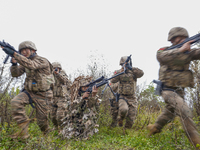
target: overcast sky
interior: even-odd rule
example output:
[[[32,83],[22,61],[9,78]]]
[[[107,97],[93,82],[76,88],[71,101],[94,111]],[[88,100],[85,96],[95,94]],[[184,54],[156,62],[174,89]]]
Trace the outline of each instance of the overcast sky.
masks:
[[[0,0],[0,41],[4,40],[12,45],[17,49],[19,44],[23,41],[30,40],[34,42],[38,50],[39,55],[47,58],[52,62],[56,61],[60,62],[67,74],[72,74],[77,69],[83,69],[87,66],[88,58],[91,54],[103,55],[104,59],[108,64],[108,71],[113,71],[120,68],[119,63],[120,57],[132,54],[133,66],[138,67],[144,71],[144,76],[138,80],[138,84],[146,83],[148,84],[154,79],[158,79],[158,73],[159,65],[156,59],[156,53],[159,48],[171,45],[167,40],[169,30],[173,27],[180,26],[186,28],[191,36],[197,34],[200,30],[200,21],[199,17],[200,11],[200,0],[31,0]],[[0,56],[5,56],[4,52],[0,50]]]

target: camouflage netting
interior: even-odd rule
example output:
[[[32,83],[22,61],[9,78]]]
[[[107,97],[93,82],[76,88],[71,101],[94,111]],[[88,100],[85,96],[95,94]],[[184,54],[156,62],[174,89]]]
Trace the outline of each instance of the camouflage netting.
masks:
[[[71,88],[71,103],[68,107],[68,111],[67,114],[63,120],[63,124],[62,125],[63,127],[62,134],[64,137],[69,139],[72,138],[83,139],[81,138],[87,139],[95,133],[97,133],[99,125],[97,123],[98,120],[99,104],[98,96],[94,97],[90,97],[86,100],[87,99],[82,99],[79,93],[80,86],[86,85],[90,80],[91,82],[91,77],[87,77],[81,76],[77,78],[76,78]]]

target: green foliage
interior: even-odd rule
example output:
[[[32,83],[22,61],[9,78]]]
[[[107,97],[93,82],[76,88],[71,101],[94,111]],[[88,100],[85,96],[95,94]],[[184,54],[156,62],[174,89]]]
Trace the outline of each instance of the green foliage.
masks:
[[[146,129],[147,124],[154,122],[155,118],[160,114],[160,111],[156,112],[148,112],[143,108],[138,108],[138,115],[134,125],[133,125],[132,129],[125,129],[118,127],[114,128],[110,128],[109,126],[111,122],[111,117],[109,113],[109,107],[105,109],[102,104],[100,111],[100,116],[99,121],[100,127],[99,132],[87,140],[63,139],[63,137],[59,134],[57,130],[54,130],[46,136],[41,132],[36,122],[29,124],[29,131],[30,137],[26,140],[18,139],[12,140],[9,136],[18,130],[17,125],[12,123],[9,128],[6,123],[4,126],[0,126],[0,149],[36,149],[40,150],[45,149],[59,149],[63,150],[68,149],[84,150],[95,149],[123,149],[127,150],[131,149],[138,150],[158,150],[163,149],[167,150],[186,149],[184,150],[192,149],[190,144],[177,118],[171,123],[164,128],[162,133],[155,135],[151,137],[147,137],[148,132]],[[27,111],[31,111],[32,107],[28,107]],[[49,127],[53,128],[52,122]],[[145,121],[149,120],[149,122]]]
[[[110,109],[109,102],[106,97],[101,104],[98,123],[99,122],[100,127],[98,133],[91,137],[87,140],[63,139],[62,135],[55,129],[46,136],[41,132],[36,122],[31,123],[29,126],[29,132],[30,136],[27,140],[17,139],[13,140],[9,136],[19,130],[18,126],[12,121],[8,123],[5,118],[3,125],[0,125],[0,150],[11,150],[20,149],[18,150],[35,149],[39,150],[48,149],[54,149],[63,150],[70,149],[83,150],[97,149],[101,150],[106,149],[118,149],[128,150],[132,149],[137,150],[176,150],[180,149],[184,150],[193,149],[184,132],[177,117],[175,120],[167,125],[162,132],[151,137],[147,137],[148,133],[146,129],[147,125],[154,123],[156,119],[160,114],[162,109],[156,110],[146,105],[139,104],[138,109],[137,117],[133,126],[132,129],[124,129],[119,127],[113,128],[109,127],[112,119],[110,113]],[[151,94],[154,90],[151,85],[147,90],[145,90],[141,93],[143,96]],[[29,116],[32,110],[32,106],[27,106],[26,111]],[[18,89],[11,91],[15,95],[19,93]],[[5,105],[8,109],[9,113],[11,111],[9,105]],[[50,121],[50,128],[53,129],[54,127]],[[194,118],[195,122],[198,123],[198,118]]]

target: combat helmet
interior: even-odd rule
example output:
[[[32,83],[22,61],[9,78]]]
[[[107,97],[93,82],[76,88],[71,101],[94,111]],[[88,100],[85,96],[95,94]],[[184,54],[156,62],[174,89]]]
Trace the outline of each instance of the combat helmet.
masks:
[[[28,48],[32,49],[36,51],[37,51],[37,49],[35,45],[32,41],[25,41],[21,43],[20,43],[18,48],[19,52],[23,49]]]
[[[52,64],[53,68],[60,68],[58,69],[62,70],[61,64],[58,62],[53,62]]]
[[[125,56],[121,57],[119,64],[119,65],[123,65],[126,60],[128,57],[129,56]],[[131,63],[131,59],[130,59],[128,63]]]
[[[189,35],[186,29],[181,27],[175,27],[171,29],[168,34],[168,41],[170,41],[175,37],[179,36],[183,36],[188,38],[189,36]]]

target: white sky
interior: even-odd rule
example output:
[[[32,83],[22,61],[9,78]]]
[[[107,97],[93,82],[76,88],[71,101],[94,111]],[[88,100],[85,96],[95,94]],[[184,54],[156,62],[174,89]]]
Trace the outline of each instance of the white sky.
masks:
[[[4,40],[12,45],[17,49],[19,44],[23,41],[30,40],[34,42],[38,50],[38,54],[47,58],[52,62],[57,61],[61,63],[67,74],[72,74],[77,69],[83,69],[87,66],[88,60],[88,56],[95,53],[104,55],[104,57],[109,64],[108,69],[111,72],[120,68],[119,63],[120,57],[132,54],[133,66],[138,67],[144,71],[144,76],[138,80],[138,84],[144,83],[148,84],[154,79],[158,79],[158,73],[159,65],[156,59],[156,53],[159,48],[170,45],[167,39],[169,30],[173,27],[180,26],[186,28],[191,36],[200,32],[200,21],[199,17],[200,11],[200,0],[31,0],[0,0],[0,41]],[[1,50],[0,55],[6,56]]]

